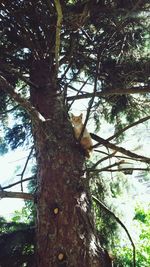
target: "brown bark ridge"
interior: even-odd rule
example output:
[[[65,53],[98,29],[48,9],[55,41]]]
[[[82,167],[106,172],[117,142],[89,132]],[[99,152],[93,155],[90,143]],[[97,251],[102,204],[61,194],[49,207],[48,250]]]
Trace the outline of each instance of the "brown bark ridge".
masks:
[[[36,239],[37,247],[36,258],[37,260],[36,267],[97,267],[107,267],[111,266],[111,261],[107,253],[101,247],[95,233],[91,209],[91,203],[89,191],[89,186],[86,178],[83,174],[84,156],[82,152],[76,143],[73,137],[73,133],[70,122],[68,118],[60,95],[53,84],[54,78],[54,73],[49,69],[48,62],[43,61],[35,62],[32,67],[31,76],[31,80],[39,85],[39,89],[31,88],[31,102],[38,110],[42,114],[46,120],[39,125],[33,121],[33,133],[35,140],[36,153],[38,166],[37,212],[37,222]]]

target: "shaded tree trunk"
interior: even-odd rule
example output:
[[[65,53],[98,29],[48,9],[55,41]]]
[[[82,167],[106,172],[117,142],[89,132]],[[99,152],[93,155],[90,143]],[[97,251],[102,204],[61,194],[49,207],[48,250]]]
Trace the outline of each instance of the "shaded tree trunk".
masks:
[[[74,140],[72,130],[62,98],[55,85],[55,74],[50,71],[48,62],[40,61],[32,64],[31,76],[31,80],[35,83],[39,85],[39,89],[31,88],[31,99],[32,103],[41,113],[45,117],[46,122],[39,124],[33,121],[33,133],[35,140],[36,154],[38,167],[37,196],[37,230],[36,234],[37,248],[37,262],[36,267],[54,267],[58,266],[81,267],[98,267],[111,266],[110,259],[100,246],[96,237],[93,224],[93,220],[91,214],[91,205],[88,182],[83,171],[84,167],[84,157],[83,152]]]

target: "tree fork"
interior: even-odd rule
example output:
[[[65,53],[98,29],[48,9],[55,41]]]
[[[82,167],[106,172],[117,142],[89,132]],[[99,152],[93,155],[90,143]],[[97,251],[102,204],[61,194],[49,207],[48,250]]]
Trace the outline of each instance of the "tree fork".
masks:
[[[49,78],[51,76],[48,65],[43,62],[37,62],[34,66],[31,77],[31,81],[39,84],[39,89],[31,88],[31,99],[32,103],[47,120],[37,128],[37,124],[33,124],[33,131],[37,156],[38,169],[37,180],[38,187],[37,194],[37,229],[36,233],[37,249],[37,263],[36,267],[56,267],[60,266],[79,267],[108,267],[112,265],[108,255],[100,246],[94,230],[93,220],[91,214],[91,204],[88,181],[83,174],[84,157],[75,142],[73,136],[73,132],[61,99],[57,96],[53,97],[57,90],[54,88],[53,83]],[[45,77],[45,72],[48,75]]]

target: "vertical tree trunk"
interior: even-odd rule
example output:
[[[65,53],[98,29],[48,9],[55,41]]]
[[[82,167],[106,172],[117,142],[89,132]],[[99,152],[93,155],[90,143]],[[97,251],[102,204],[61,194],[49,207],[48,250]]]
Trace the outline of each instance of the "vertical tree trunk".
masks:
[[[69,121],[61,98],[54,85],[54,75],[52,80],[52,74],[49,70],[48,62],[41,61],[36,63],[32,66],[31,77],[32,81],[39,85],[39,89],[31,89],[31,100],[33,104],[42,114],[46,118],[46,122],[40,125],[33,121],[33,131],[35,142],[37,157],[38,173],[37,208],[37,232],[36,236],[37,246],[37,262],[36,267],[56,267],[60,266],[77,267],[97,267],[112,266],[97,242],[94,231],[93,222],[90,213],[90,198],[88,194],[89,186],[83,171],[84,167],[84,157],[75,142],[73,135],[71,126]]]

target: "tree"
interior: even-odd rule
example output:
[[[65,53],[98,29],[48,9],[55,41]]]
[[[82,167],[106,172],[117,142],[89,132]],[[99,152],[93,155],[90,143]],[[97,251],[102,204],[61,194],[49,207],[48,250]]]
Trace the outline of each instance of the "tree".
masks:
[[[89,189],[89,182],[86,176],[87,172],[92,172],[99,163],[94,164],[90,170],[86,170],[85,159],[85,152],[75,139],[69,117],[69,112],[75,100],[86,98],[90,98],[84,126],[86,126],[89,116],[93,111],[98,123],[100,119],[99,109],[103,113],[105,118],[110,121],[119,120],[118,126],[122,127],[122,123],[119,119],[120,114],[124,113],[126,122],[132,122],[132,126],[143,121],[134,121],[135,119],[148,120],[149,116],[141,119],[141,115],[149,113],[149,108],[146,102],[143,108],[140,103],[140,111],[136,105],[139,101],[129,94],[139,93],[144,94],[149,93],[149,64],[143,50],[143,46],[146,42],[147,26],[143,20],[143,14],[147,14],[148,1],[88,1],[23,1],[19,0],[13,1],[6,0],[1,2],[0,23],[1,38],[0,45],[1,54],[0,61],[0,94],[2,122],[6,141],[14,148],[31,138],[32,138],[37,162],[37,189],[34,195],[22,192],[16,193],[1,191],[1,197],[12,197],[13,195],[27,199],[34,199],[37,209],[36,232],[36,261],[35,266],[39,267],[56,266],[80,266],[84,267],[93,266],[111,266],[111,261],[107,253],[101,248],[95,230],[91,212],[91,199]],[[113,144],[110,140],[116,137],[129,128],[128,126],[107,140],[92,133],[92,137],[97,142],[109,148],[122,153],[131,158],[144,162],[149,163],[149,158],[132,152]],[[21,119],[12,129],[7,129],[7,112],[14,112],[15,116]],[[83,84],[79,89],[75,87],[75,82]],[[3,143],[2,147],[6,152],[7,148]],[[141,48],[136,51],[137,43]],[[23,183],[23,173],[20,181]],[[119,166],[120,162],[114,165]]]

